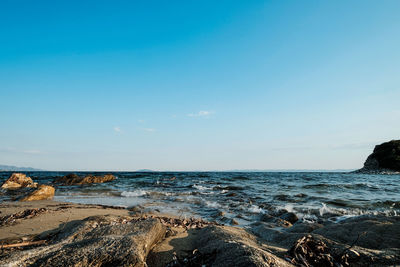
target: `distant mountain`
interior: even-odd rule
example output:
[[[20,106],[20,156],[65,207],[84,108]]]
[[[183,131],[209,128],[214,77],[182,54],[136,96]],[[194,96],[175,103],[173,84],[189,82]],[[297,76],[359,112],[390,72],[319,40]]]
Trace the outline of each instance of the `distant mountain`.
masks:
[[[253,169],[244,169],[242,170],[238,169],[240,170],[227,170],[224,172],[350,172],[355,170],[353,169],[269,169],[265,170]]]
[[[0,165],[0,171],[26,171],[24,172],[31,171],[42,171],[44,170],[28,167],[21,167],[5,165]]]
[[[157,172],[149,169],[138,169],[140,170],[136,170],[136,172]]]

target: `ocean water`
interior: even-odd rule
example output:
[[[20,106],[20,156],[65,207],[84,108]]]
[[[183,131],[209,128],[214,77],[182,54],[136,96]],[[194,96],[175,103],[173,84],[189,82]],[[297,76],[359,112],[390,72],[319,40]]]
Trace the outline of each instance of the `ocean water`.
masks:
[[[372,175],[349,173],[306,172],[150,172],[110,172],[118,178],[108,183],[79,186],[56,186],[55,200],[82,203],[110,205],[127,207],[136,206],[145,212],[152,211],[187,216],[202,217],[208,220],[229,223],[233,218],[241,225],[246,225],[258,220],[265,214],[275,214],[283,209],[296,213],[299,218],[306,221],[319,221],[323,220],[338,221],[348,217],[369,214],[392,216],[400,215],[400,175]],[[49,184],[56,178],[68,174],[68,172],[29,172],[25,173],[38,182],[44,184]],[[6,201],[15,197],[15,193],[1,190],[0,195],[0,201]],[[5,180],[12,174],[9,172],[0,172],[0,183]],[[89,174],[101,175],[106,173],[93,173]],[[76,173],[80,175],[86,175],[90,173]]]

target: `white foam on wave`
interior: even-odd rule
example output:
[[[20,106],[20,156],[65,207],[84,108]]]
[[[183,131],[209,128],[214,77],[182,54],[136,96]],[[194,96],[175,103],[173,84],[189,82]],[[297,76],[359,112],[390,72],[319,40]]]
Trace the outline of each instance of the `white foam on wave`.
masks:
[[[205,186],[194,184],[192,187],[197,189],[201,191],[209,190],[213,189]]]
[[[216,202],[210,201],[205,201],[205,203],[207,207],[215,208],[219,208],[222,206]]]
[[[121,194],[121,196],[128,197],[137,197],[146,195],[148,193],[144,190],[136,190],[134,191],[123,191]]]
[[[256,205],[251,205],[248,209],[249,212],[254,213],[265,213],[265,211],[260,207]]]

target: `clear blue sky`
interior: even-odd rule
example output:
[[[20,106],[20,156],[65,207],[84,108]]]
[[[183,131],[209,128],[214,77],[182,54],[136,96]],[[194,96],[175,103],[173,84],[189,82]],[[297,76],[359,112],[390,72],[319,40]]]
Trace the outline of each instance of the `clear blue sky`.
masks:
[[[145,168],[160,170],[292,169],[316,169],[359,168],[376,143],[400,137],[400,0],[366,1],[81,1],[9,1],[0,2],[0,164],[35,167],[51,170],[133,170]]]

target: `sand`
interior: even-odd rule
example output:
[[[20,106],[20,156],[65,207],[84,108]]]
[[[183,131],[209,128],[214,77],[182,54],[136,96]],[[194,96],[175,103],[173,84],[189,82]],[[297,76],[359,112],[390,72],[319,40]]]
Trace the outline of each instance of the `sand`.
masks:
[[[22,202],[7,202],[0,204],[0,216],[5,216],[29,209],[37,209],[44,208],[48,211],[29,219],[20,219],[13,225],[0,227],[0,240],[9,239],[16,239],[31,235],[35,235],[61,227],[64,224],[76,220],[81,220],[93,215],[110,215],[125,216],[129,215],[129,211],[125,209],[116,208],[98,205],[87,205],[59,202],[48,200],[44,201]]]

